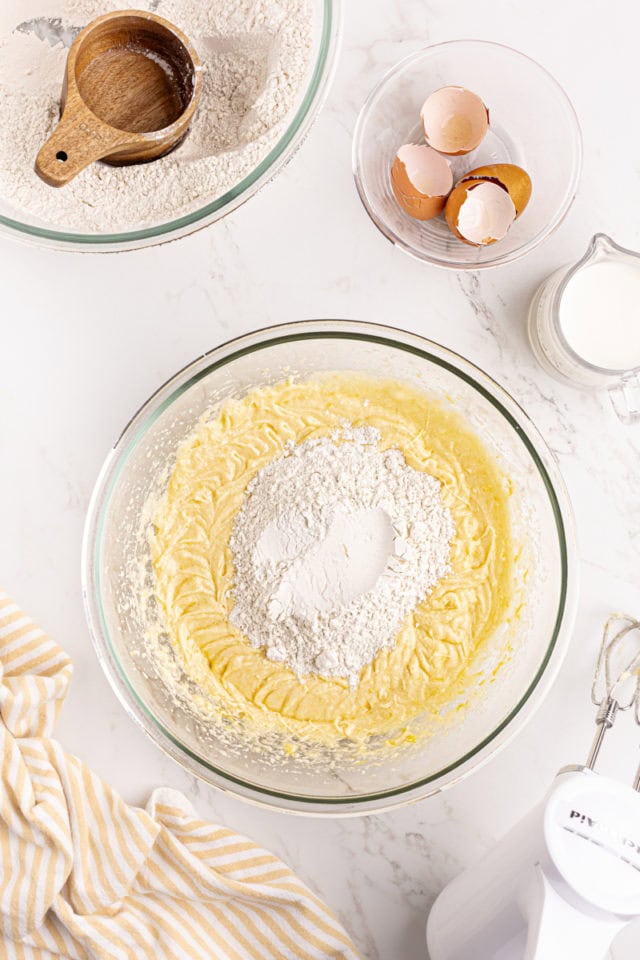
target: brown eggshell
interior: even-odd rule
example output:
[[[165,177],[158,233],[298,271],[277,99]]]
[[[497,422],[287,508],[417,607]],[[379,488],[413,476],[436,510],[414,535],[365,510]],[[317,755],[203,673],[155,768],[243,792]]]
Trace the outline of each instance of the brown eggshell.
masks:
[[[405,163],[396,155],[391,170],[391,183],[394,195],[403,210],[415,219],[425,221],[436,217],[444,208],[446,201],[446,195],[440,196],[431,196],[420,191],[409,177]]]
[[[460,240],[469,245],[478,246],[466,238],[458,231],[458,217],[460,209],[467,197],[467,193],[471,184],[460,181],[450,193],[445,206],[445,218],[452,233]]]
[[[489,179],[497,181],[507,189],[516,209],[516,217],[519,217],[526,207],[530,199],[532,191],[532,184],[530,176],[523,168],[512,164],[494,164],[478,167],[463,176],[463,182],[469,179]]]
[[[463,87],[451,85],[440,88],[432,93],[423,104],[421,111],[421,119],[425,138],[428,144],[441,153],[450,156],[464,155],[477,148],[484,138],[489,126],[489,110],[478,95]]]
[[[486,177],[486,178],[475,177],[470,179],[464,178],[458,182],[448,197],[445,209],[445,218],[452,233],[463,242],[472,246],[487,246],[503,238],[507,231],[510,223],[515,219],[515,204],[509,198],[508,192],[504,186],[496,182],[495,178]],[[468,198],[470,192],[482,184],[490,185],[500,191],[498,197],[503,196],[505,202],[509,204],[510,210],[504,211],[504,205],[501,201],[498,209],[503,218],[505,229],[502,235],[480,241],[471,240],[460,231],[459,224],[461,209]],[[504,221],[505,214],[508,219]]]

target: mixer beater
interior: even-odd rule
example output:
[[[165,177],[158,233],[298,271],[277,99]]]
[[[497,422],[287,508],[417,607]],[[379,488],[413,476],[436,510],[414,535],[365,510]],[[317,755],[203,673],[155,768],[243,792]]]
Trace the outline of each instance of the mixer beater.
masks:
[[[587,769],[594,769],[606,733],[613,726],[619,712],[633,709],[636,723],[640,726],[640,621],[623,614],[612,614],[606,622],[591,691],[592,702],[598,709],[596,720],[598,727],[586,764]],[[635,790],[640,790],[640,762],[633,785]]]

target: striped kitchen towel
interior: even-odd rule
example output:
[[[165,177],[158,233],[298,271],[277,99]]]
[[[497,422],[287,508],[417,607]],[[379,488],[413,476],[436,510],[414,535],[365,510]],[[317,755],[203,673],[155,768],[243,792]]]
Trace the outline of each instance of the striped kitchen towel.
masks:
[[[66,754],[51,735],[71,678],[71,660],[5,595],[0,592],[0,762],[2,766],[2,790],[0,796],[0,958],[10,960],[141,960],[150,956],[154,960],[263,960],[289,958],[358,960],[354,947],[331,913],[280,860],[233,831],[199,819],[184,795],[168,789],[155,790],[145,810],[129,806],[75,757]]]

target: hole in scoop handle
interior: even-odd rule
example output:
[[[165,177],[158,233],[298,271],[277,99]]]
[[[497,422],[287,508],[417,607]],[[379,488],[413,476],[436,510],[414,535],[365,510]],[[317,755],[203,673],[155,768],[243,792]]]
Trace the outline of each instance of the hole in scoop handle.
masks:
[[[85,108],[71,108],[67,105],[59,124],[50,138],[42,147],[35,161],[35,172],[50,186],[61,187],[67,184],[92,163],[105,157],[130,142],[131,136],[116,130],[99,120],[95,115]]]

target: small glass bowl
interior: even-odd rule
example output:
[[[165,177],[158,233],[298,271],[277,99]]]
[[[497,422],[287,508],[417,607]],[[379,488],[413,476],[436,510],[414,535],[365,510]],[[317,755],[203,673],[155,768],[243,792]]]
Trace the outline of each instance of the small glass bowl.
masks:
[[[454,269],[481,269],[511,262],[528,253],[554,231],[568,212],[576,192],[581,169],[582,143],[578,121],[572,104],[556,80],[538,63],[505,45],[477,40],[464,40],[431,45],[405,59],[387,73],[365,101],[356,126],[353,147],[353,170],[358,192],[371,219],[386,237],[410,254],[428,263]],[[532,179],[533,191],[530,203],[503,240],[482,248],[465,244],[451,234],[443,215],[424,222],[413,219],[401,209],[392,192],[389,173],[398,147],[409,142],[424,143],[419,111],[428,95],[440,87],[451,84],[461,85],[480,95],[490,111],[490,128],[479,148],[464,156],[450,158],[455,182],[472,168],[491,163],[513,163],[526,169]]]

